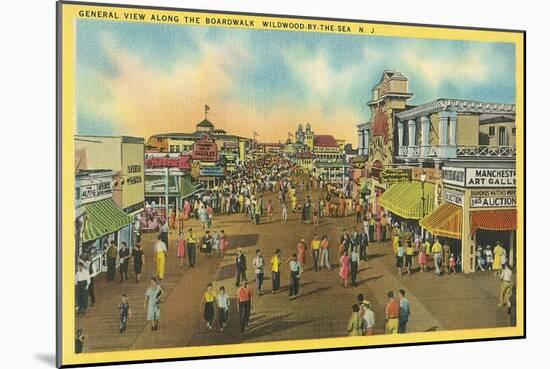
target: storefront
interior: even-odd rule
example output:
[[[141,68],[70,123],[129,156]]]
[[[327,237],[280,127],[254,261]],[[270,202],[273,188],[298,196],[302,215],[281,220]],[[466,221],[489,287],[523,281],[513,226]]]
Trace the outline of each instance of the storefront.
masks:
[[[479,167],[456,166],[452,167],[443,167],[443,204],[420,221],[421,226],[434,235],[453,240],[460,245],[460,252],[463,271],[467,273],[474,272],[476,263],[475,256],[476,249],[480,246],[484,248],[488,246],[493,249],[498,241],[506,251],[508,261],[512,266],[515,262],[515,244],[517,224],[515,176],[515,169],[512,163],[492,163],[493,167],[481,163]]]

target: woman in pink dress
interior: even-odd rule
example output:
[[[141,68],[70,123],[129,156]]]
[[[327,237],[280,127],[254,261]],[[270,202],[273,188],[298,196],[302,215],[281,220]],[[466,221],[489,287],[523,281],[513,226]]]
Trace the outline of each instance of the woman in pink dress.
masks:
[[[183,262],[186,256],[186,244],[183,231],[180,231],[178,236],[177,245],[177,255],[179,262],[180,269],[181,268],[183,268]]]
[[[376,225],[375,223],[376,231],[376,241],[379,242],[381,241],[382,237],[382,224],[380,219],[376,219]]]
[[[305,267],[306,261],[306,250],[305,239],[301,239],[297,246],[298,256],[298,260],[300,264],[304,267]]]
[[[350,271],[350,259],[346,250],[344,252],[340,259],[340,273],[339,273],[341,281],[340,280],[341,285],[343,285],[346,289],[348,286],[348,282]]]
[[[191,210],[191,205],[189,201],[187,200],[185,200],[183,209],[184,213],[184,219],[188,220]]]
[[[220,233],[220,248],[221,256],[223,259],[225,250],[229,247],[229,242],[227,236],[224,232],[224,230],[221,230]]]
[[[427,258],[425,246],[424,244],[420,244],[418,260],[418,262],[420,266],[420,271],[422,272],[426,271],[426,268]]]

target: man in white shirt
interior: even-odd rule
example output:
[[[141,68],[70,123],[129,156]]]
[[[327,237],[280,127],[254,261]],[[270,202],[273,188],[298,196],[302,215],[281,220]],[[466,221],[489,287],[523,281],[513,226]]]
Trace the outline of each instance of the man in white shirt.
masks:
[[[77,271],[75,275],[75,280],[77,300],[77,313],[81,314],[86,312],[88,308],[88,288],[91,282],[89,273],[84,263],[81,260],[78,264]]]
[[[501,284],[499,298],[499,302],[498,306],[500,307],[507,306],[511,291],[512,272],[508,265],[509,264],[505,264],[503,269],[500,274]]]
[[[369,336],[374,334],[374,330],[375,318],[374,313],[370,308],[370,302],[364,299],[362,303],[363,307],[364,332],[365,335]]]
[[[262,293],[262,287],[264,275],[264,258],[261,254],[261,250],[257,249],[259,250],[256,250],[256,255],[254,259],[253,260],[253,265],[255,269],[256,283],[258,294],[260,297]]]

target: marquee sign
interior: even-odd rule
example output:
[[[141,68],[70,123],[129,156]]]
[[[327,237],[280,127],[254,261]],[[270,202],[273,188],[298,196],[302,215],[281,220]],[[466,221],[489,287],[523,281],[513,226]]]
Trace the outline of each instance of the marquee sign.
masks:
[[[411,170],[407,168],[401,169],[383,169],[381,177],[381,182],[386,183],[391,183],[406,182],[411,180]]]
[[[145,169],[156,169],[173,168],[178,169],[183,171],[191,169],[191,155],[169,154],[158,154],[146,154],[145,163]]]
[[[207,138],[207,136],[203,136],[203,138],[196,141],[193,147],[192,159],[196,161],[209,162],[218,162],[218,149],[216,143],[212,140]]]
[[[111,198],[113,193],[112,182],[110,181],[106,181],[99,183],[93,183],[80,186],[77,190],[79,194],[81,203],[83,204],[93,202],[104,199]]]
[[[516,169],[484,168],[466,168],[466,187],[499,187],[503,188],[510,187],[516,188]]]
[[[472,190],[471,194],[470,203],[470,207],[475,208],[498,207],[516,207],[516,189],[491,189],[489,190]]]

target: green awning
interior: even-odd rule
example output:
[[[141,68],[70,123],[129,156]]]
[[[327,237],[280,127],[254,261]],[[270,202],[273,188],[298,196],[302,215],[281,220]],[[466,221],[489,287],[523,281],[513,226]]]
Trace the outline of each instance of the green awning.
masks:
[[[184,198],[191,196],[200,191],[200,185],[196,184],[194,184],[189,180],[182,176],[181,181],[181,197]]]
[[[422,204],[422,199],[423,195],[422,184],[420,181],[412,181],[410,182],[401,182],[394,184],[387,190],[383,193],[379,200],[380,205],[391,212],[403,218],[412,219],[420,219],[432,211],[434,207],[435,188],[433,183],[424,182],[424,210]]]
[[[133,223],[133,217],[128,215],[118,208],[111,198],[83,205],[86,217],[83,234],[83,242],[94,240],[114,232],[129,224]]]

